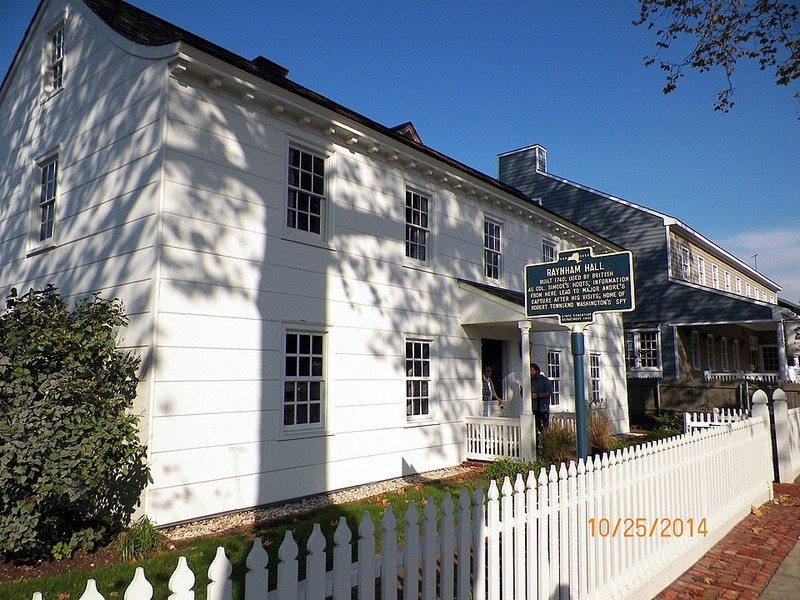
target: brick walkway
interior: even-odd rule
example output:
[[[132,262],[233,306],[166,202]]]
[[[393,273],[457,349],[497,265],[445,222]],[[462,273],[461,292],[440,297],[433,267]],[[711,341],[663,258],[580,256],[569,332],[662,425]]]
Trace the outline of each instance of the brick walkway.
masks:
[[[792,484],[774,484],[774,500],[756,509],[733,529],[693,566],[656,597],[657,600],[734,599],[748,600],[759,598],[781,563],[798,542],[800,535],[800,478]]]

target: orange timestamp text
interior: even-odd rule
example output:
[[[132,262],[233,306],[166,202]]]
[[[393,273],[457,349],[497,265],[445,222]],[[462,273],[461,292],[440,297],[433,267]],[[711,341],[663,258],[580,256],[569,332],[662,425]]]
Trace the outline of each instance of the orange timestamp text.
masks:
[[[615,538],[613,537],[634,538],[658,537],[665,538],[673,537],[677,538],[684,537],[707,536],[708,531],[706,518],[670,518],[666,517],[612,518],[601,517],[588,519],[590,537]]]

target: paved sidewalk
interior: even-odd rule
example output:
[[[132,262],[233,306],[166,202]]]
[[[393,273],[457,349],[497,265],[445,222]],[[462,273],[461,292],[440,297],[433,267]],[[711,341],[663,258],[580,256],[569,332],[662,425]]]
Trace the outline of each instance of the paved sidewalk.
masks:
[[[800,479],[791,484],[774,484],[774,499],[755,509],[694,565],[657,596],[657,600],[738,599],[744,600],[757,599],[781,600],[800,598]]]

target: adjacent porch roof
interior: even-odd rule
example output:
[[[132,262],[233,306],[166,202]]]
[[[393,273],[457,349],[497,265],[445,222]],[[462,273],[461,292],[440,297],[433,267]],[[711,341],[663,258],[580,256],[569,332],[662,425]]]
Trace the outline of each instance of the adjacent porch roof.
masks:
[[[513,326],[516,330],[517,322],[531,320],[526,316],[523,292],[462,279],[458,279],[460,313],[462,326],[478,325],[485,326]],[[561,325],[555,317],[535,318],[533,331],[562,331],[570,329]]]

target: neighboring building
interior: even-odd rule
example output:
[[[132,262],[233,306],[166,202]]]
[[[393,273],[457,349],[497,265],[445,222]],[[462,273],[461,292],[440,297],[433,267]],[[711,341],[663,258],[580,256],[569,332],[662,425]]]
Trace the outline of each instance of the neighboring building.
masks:
[[[523,267],[573,247],[590,247],[597,254],[620,251],[620,247],[534,203],[524,194],[423,145],[411,124],[386,128],[289,80],[285,69],[260,56],[250,61],[122,2],[110,0],[42,0],[0,90],[0,289],[40,287],[53,283],[68,297],[85,297],[96,291],[123,299],[132,321],[123,343],[143,355],[143,377],[137,401],[154,477],[144,496],[144,510],[160,525],[458,464],[464,455],[464,416],[481,414],[481,364],[493,364],[497,388],[509,403],[506,415],[521,411],[520,383],[529,378],[521,349],[530,343],[532,359],[553,375],[559,391],[553,410],[575,408],[569,331],[552,318],[536,320],[531,331],[522,304]],[[606,314],[587,333],[587,379],[619,432],[628,430],[622,316]]]
[[[700,378],[727,378],[745,373],[757,378],[788,380],[792,374],[786,352],[784,321],[797,318],[796,314],[778,302],[778,285],[699,233],[678,220],[645,207],[547,173],[546,150],[541,146],[535,145],[499,155],[499,179],[540,200],[543,206],[633,251],[636,310],[623,315],[626,335],[626,359],[629,377]]]

